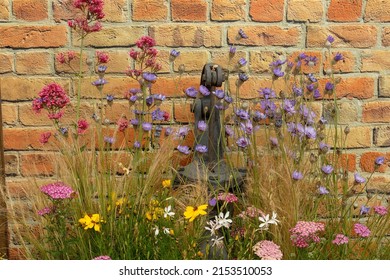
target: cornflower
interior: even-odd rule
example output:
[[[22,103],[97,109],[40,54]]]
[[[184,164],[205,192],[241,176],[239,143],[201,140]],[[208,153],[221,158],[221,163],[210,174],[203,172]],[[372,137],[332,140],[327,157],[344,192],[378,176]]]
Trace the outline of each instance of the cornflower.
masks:
[[[355,183],[359,184],[361,183],[365,183],[366,181],[366,179],[358,174],[359,173],[355,173],[354,175]]]
[[[202,132],[206,131],[207,127],[207,123],[205,121],[201,120],[199,122],[198,120],[197,126],[198,130],[202,131]]]
[[[194,87],[190,87],[186,89],[185,92],[186,95],[191,98],[196,98],[198,94],[198,92]]]
[[[190,151],[188,146],[180,145],[178,145],[177,148],[178,151],[182,153],[187,155],[190,154]]]

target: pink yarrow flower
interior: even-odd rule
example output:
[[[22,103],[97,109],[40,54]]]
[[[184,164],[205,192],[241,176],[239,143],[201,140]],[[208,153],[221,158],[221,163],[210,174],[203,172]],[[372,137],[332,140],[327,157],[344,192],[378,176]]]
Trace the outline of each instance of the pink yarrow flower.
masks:
[[[383,206],[375,206],[374,208],[374,212],[380,215],[381,216],[383,216],[387,214],[388,212],[387,208]]]
[[[368,227],[362,224],[358,223],[357,223],[355,224],[354,225],[354,231],[358,236],[363,237],[368,237],[371,233],[371,232]]]
[[[332,242],[333,244],[338,245],[347,244],[349,241],[348,237],[342,234],[337,234],[335,238]]]
[[[54,208],[52,207],[46,207],[42,209],[37,211],[37,214],[40,216],[44,216],[49,214],[53,212],[54,212]]]
[[[110,256],[104,255],[96,257],[92,260],[112,260]]]
[[[70,187],[61,182],[55,182],[57,183],[48,184],[41,187],[41,191],[52,199],[57,200],[61,200],[71,198],[75,195],[75,191]]]
[[[230,193],[219,193],[218,197],[216,198],[220,201],[226,201],[228,203],[233,203],[238,201],[238,199],[234,194]]]
[[[127,128],[128,128],[129,123],[127,119],[122,118],[120,119],[119,119],[117,123],[118,127],[118,129],[120,132],[124,132],[126,129]]]
[[[301,248],[305,248],[309,246],[311,242],[318,243],[320,242],[320,239],[318,235],[316,235],[325,230],[325,225],[322,223],[316,222],[298,221],[295,227],[291,229],[290,228],[291,238],[294,246]]]
[[[262,240],[254,245],[253,248],[254,253],[263,260],[281,260],[283,256],[283,254],[279,246],[272,241],[264,240]]]

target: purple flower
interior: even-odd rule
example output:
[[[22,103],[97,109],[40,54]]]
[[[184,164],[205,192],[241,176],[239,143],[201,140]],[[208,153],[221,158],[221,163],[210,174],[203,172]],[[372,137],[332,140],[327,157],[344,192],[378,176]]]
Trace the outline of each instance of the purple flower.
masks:
[[[314,74],[310,73],[307,75],[307,78],[313,83],[317,82],[318,81],[315,77]]]
[[[190,152],[190,150],[188,146],[180,145],[178,145],[177,148],[177,150],[184,154],[188,155]]]
[[[139,141],[135,141],[133,145],[133,147],[137,149],[141,147],[141,143]]]
[[[307,56],[305,53],[301,53],[298,55],[298,59],[300,60],[304,60]]]
[[[155,82],[157,78],[158,77],[154,74],[149,72],[144,72],[142,75],[144,79],[145,80],[149,82]]]
[[[198,94],[198,92],[194,87],[190,87],[186,89],[185,92],[187,96],[192,98],[196,98]]]
[[[137,95],[133,95],[129,97],[129,101],[133,103],[135,103],[136,102],[138,98]]]
[[[108,83],[105,79],[99,79],[97,80],[93,82],[92,81],[92,85],[99,87],[101,87]]]
[[[264,97],[266,99],[275,98],[276,96],[275,92],[270,88],[262,88],[259,90],[258,91],[261,97]]]
[[[296,180],[300,180],[303,179],[303,174],[300,172],[296,170],[292,173],[292,179]]]
[[[229,49],[229,53],[232,55],[234,55],[236,52],[236,47],[235,47],[231,45]]]
[[[262,120],[266,119],[267,116],[261,112],[259,111],[255,111],[253,116],[253,120],[254,122],[258,122]]]
[[[222,99],[223,99],[225,95],[224,90],[218,89],[213,92],[213,93],[217,98]]]
[[[365,183],[366,181],[366,179],[358,174],[359,173],[355,173],[354,175],[355,183],[359,184],[361,183]]]
[[[327,188],[323,186],[319,186],[318,189],[319,194],[324,195],[329,194],[329,192]]]
[[[241,148],[246,148],[250,143],[248,138],[244,137],[240,137],[236,142],[237,145]]]
[[[306,137],[309,139],[315,139],[316,137],[316,132],[315,128],[314,128],[310,126],[305,126],[304,132]]]
[[[370,207],[362,205],[360,209],[360,215],[364,215],[369,213],[370,209]]]
[[[285,99],[283,104],[283,108],[285,112],[289,115],[295,114],[296,113],[295,108],[295,102],[296,104],[295,100],[293,100]]]
[[[329,147],[326,143],[322,142],[320,142],[319,145],[320,152],[324,154],[328,152],[329,151]]]
[[[317,99],[321,98],[321,95],[319,90],[317,89],[315,89],[313,95],[314,98]]]
[[[242,29],[239,29],[238,34],[239,34],[241,38],[245,39],[249,38],[248,37]]]
[[[332,43],[334,42],[334,37],[330,35],[328,35],[327,40],[327,42]]]
[[[151,116],[152,116],[152,120],[157,121],[163,121],[165,120],[164,115],[165,115],[164,111],[161,111],[160,108],[155,109],[157,110],[152,111]]]
[[[333,167],[330,165],[325,165],[324,167],[323,165],[321,169],[323,173],[328,175],[329,174],[333,172]]]
[[[242,120],[248,120],[250,117],[249,113],[245,110],[241,109],[237,109],[235,113],[237,117],[238,117]]]
[[[239,73],[239,80],[242,82],[244,82],[248,80],[249,78],[249,76],[245,73],[241,72],[243,73]]]
[[[176,51],[175,49],[172,49],[170,53],[171,56],[175,58],[179,56],[180,55],[180,51]]]
[[[303,89],[299,87],[296,87],[294,84],[293,88],[293,92],[295,96],[302,96],[303,94]]]
[[[270,137],[270,140],[269,138],[271,145],[271,146],[276,147],[279,145],[278,140],[278,139],[274,137]]]
[[[233,102],[233,98],[227,95],[224,96],[224,101],[229,104]]]
[[[112,102],[114,100],[114,96],[113,95],[109,95],[109,93],[106,97],[106,99],[108,102]]]
[[[318,61],[318,58],[314,56],[307,56],[305,59],[306,66],[307,65],[311,67],[316,65]]]
[[[247,121],[244,123],[240,123],[242,130],[247,134],[252,134],[253,130],[253,126],[251,122],[250,121],[249,119],[248,121]]]
[[[146,132],[147,132],[152,130],[152,124],[148,122],[144,122],[142,125],[143,130]]]
[[[55,182],[57,183],[48,184],[41,187],[41,191],[52,199],[55,200],[61,200],[69,198],[71,198],[75,195],[75,191],[70,187],[61,182]]]
[[[186,126],[182,126],[184,127],[180,127],[177,133],[178,136],[180,137],[184,137],[188,134],[189,130],[190,129]]]
[[[153,105],[154,100],[153,96],[148,96],[145,100],[146,105],[149,107]]]
[[[306,87],[309,92],[311,92],[315,89],[315,85],[313,84],[308,84]]]
[[[288,61],[286,60],[282,60],[278,59],[278,60],[271,62],[271,64],[269,66],[274,68],[279,67],[286,63]]]
[[[327,124],[328,123],[327,119],[325,119],[322,115],[319,121],[320,124]]]
[[[231,136],[230,137],[234,135],[234,132],[232,127],[227,125],[225,127],[225,133],[227,136]]]
[[[215,206],[217,202],[216,198],[213,198],[209,200],[209,205],[213,207]]]
[[[275,111],[277,108],[277,107],[274,102],[270,101],[272,100],[264,99],[266,100],[261,100],[260,103],[261,107],[264,111],[264,112],[268,117],[273,118],[274,116]]]
[[[115,142],[115,138],[114,137],[110,137],[106,136],[104,138],[104,142],[108,143],[109,144],[113,144]]]
[[[62,135],[67,135],[68,133],[68,129],[66,127],[62,127],[61,126],[60,131]]]
[[[343,55],[341,53],[337,53],[334,57],[334,61],[338,62],[339,61],[344,59]]]
[[[206,86],[200,85],[199,89],[200,93],[204,96],[206,96],[210,95],[210,91],[209,90]]]
[[[238,61],[239,66],[242,67],[246,65],[247,64],[247,60],[244,58],[240,58]]]
[[[207,123],[205,121],[201,120],[199,121],[198,122],[197,127],[199,130],[204,132],[205,130],[206,132],[207,127]]]
[[[198,145],[195,146],[195,150],[199,153],[207,153],[208,149],[207,146],[198,144]]]
[[[385,160],[386,159],[382,156],[380,156],[376,158],[375,161],[375,165],[379,166],[384,164]]]
[[[105,73],[105,72],[107,68],[107,66],[103,65],[99,65],[98,68],[98,73]]]
[[[334,84],[330,82],[327,82],[325,86],[325,90],[328,91],[333,91],[334,87]]]
[[[172,134],[173,130],[171,127],[167,127],[165,131],[165,136],[168,136]]]
[[[164,101],[166,98],[166,96],[162,94],[153,94],[152,96],[155,100]]]
[[[130,121],[130,125],[131,124],[135,127],[139,125],[139,123],[138,119],[131,119]]]
[[[272,70],[274,75],[277,77],[282,77],[284,76],[284,72],[279,68],[275,68]]]

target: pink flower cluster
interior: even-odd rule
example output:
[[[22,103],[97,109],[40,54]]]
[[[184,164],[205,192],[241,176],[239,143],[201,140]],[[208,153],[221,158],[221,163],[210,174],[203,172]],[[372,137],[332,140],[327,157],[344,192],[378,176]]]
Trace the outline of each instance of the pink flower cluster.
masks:
[[[355,224],[354,225],[354,231],[358,236],[363,237],[368,237],[371,233],[371,232],[368,227],[362,224],[358,223],[357,223]]]
[[[66,52],[62,52],[57,54],[56,56],[56,60],[61,64],[69,64],[76,56],[75,52],[73,51],[68,51]]]
[[[72,20],[69,20],[68,23],[69,27],[79,32],[83,33],[87,33],[96,32],[101,30],[102,26],[99,20],[103,19],[105,15],[103,12],[103,8],[104,4],[103,0],[76,0],[72,3],[74,7],[82,11],[82,15]]]
[[[248,218],[246,217],[253,218],[258,218],[260,216],[264,216],[265,214],[264,212],[257,208],[253,206],[248,206],[246,210],[241,212],[238,216],[242,218]]]
[[[92,260],[112,260],[110,256],[104,255],[96,257]]]
[[[48,184],[41,187],[41,191],[52,199],[57,200],[61,200],[69,198],[71,198],[75,195],[75,191],[70,187],[61,182],[55,182],[57,183]]]
[[[120,119],[119,119],[117,123],[118,127],[118,129],[120,132],[124,132],[128,127],[129,123],[127,119],[123,118],[122,118]]]
[[[298,222],[294,228],[290,229],[291,237],[294,246],[301,248],[305,248],[308,247],[311,242],[317,243],[321,241],[318,235],[320,232],[325,230],[325,225],[322,223],[316,222],[298,221]]]
[[[46,144],[51,136],[51,132],[46,132],[42,133],[40,137],[39,142],[43,144]]]
[[[374,208],[374,212],[381,216],[385,216],[388,212],[387,208],[383,206],[375,206]]]
[[[68,104],[70,100],[65,91],[59,84],[55,83],[50,83],[42,88],[42,89],[39,93],[39,97],[33,100],[32,108],[37,114],[44,108],[49,111],[48,116],[51,119],[59,119],[63,116],[63,112],[60,110]]]
[[[224,201],[228,203],[233,203],[238,201],[238,199],[234,194],[230,193],[219,193],[218,197],[216,198],[220,201]]]
[[[47,215],[53,212],[54,212],[54,207],[46,207],[42,209],[37,211],[38,215],[43,216]]]
[[[109,55],[107,53],[99,51],[97,51],[96,54],[96,56],[98,64],[103,64],[108,62],[109,60]]]
[[[349,241],[348,237],[342,234],[337,234],[335,238],[332,242],[334,244],[338,245],[347,244]]]
[[[254,253],[263,260],[281,260],[283,256],[283,254],[279,246],[272,241],[264,240],[262,240],[254,245],[253,248]]]
[[[85,120],[84,119],[80,119],[77,124],[77,130],[78,134],[82,134],[85,133],[85,132],[88,128],[89,127],[89,123]]]

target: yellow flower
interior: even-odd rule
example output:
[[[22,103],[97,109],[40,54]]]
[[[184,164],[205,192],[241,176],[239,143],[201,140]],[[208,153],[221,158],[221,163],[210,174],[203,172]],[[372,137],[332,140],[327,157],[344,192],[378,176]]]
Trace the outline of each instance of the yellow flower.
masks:
[[[92,214],[91,216],[86,214],[85,215],[84,217],[79,219],[79,223],[81,223],[85,230],[92,229],[92,227],[95,231],[100,232],[100,223],[104,221],[100,219],[100,215],[98,214]]]
[[[191,222],[198,216],[201,215],[205,215],[208,213],[205,211],[207,208],[207,204],[204,204],[197,207],[188,206],[187,205],[186,210],[184,213],[185,218],[190,220],[188,221]]]
[[[171,180],[167,179],[168,180],[163,180],[162,183],[163,188],[170,188],[171,186]]]

